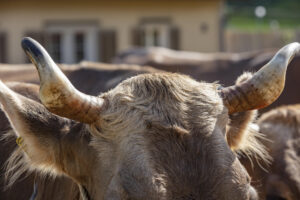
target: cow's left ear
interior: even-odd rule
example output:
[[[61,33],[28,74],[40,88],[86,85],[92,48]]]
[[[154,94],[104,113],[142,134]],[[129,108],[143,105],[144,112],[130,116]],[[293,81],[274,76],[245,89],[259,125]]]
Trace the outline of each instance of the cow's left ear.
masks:
[[[71,120],[59,117],[51,113],[41,104],[31,99],[25,97],[15,92],[9,88],[0,80],[0,102],[2,106],[2,109],[5,113],[12,127],[18,138],[17,142],[24,153],[27,161],[35,168],[43,168],[43,170],[56,170],[60,171],[62,167],[60,163],[61,153],[65,140],[63,141],[64,135],[71,123]]]

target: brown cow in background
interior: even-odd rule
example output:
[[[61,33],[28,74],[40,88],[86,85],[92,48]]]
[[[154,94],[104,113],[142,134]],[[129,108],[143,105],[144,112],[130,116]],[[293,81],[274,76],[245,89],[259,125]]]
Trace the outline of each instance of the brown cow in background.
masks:
[[[272,200],[300,200],[300,104],[295,105],[283,106],[272,110],[262,115],[258,121],[259,129],[265,138],[262,138],[261,141],[266,147],[272,159],[270,166],[267,166],[262,163],[259,163],[253,160],[253,165],[247,157],[241,157],[240,160],[247,168],[247,170],[252,178],[252,182],[258,191],[261,199]]]

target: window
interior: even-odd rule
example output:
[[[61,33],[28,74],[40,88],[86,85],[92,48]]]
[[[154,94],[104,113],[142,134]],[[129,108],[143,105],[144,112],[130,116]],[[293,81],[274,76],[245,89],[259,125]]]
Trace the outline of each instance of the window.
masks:
[[[77,63],[83,60],[94,61],[99,61],[98,34],[98,28],[97,24],[80,22],[81,23],[71,22],[54,22],[52,23],[48,23],[46,27],[46,31],[48,36],[47,45],[50,54],[56,62],[62,63],[71,64]]]
[[[167,17],[163,17],[159,18],[153,17],[155,18],[142,18],[137,26],[133,28],[132,33],[132,45],[135,46],[139,47],[146,46],[146,47],[153,46],[157,46],[169,48],[177,50],[181,49],[180,48],[180,31],[179,27],[175,24],[173,24],[171,19]]]
[[[148,23],[143,25],[142,24],[143,34],[144,32],[142,42],[146,46],[153,46],[170,47],[170,39],[169,34],[170,28],[168,24],[158,24],[153,23],[153,24]]]
[[[75,54],[76,62],[79,62],[83,60],[85,56],[84,55],[85,51],[84,53],[84,33],[76,33],[75,36]]]
[[[6,46],[7,48],[6,41],[6,33],[2,32],[0,32],[0,63],[4,63],[7,62],[6,57],[6,53],[7,49]]]

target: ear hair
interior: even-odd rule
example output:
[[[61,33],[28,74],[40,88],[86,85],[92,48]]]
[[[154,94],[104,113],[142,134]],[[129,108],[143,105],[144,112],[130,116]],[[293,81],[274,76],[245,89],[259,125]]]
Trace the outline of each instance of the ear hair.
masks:
[[[13,133],[22,139],[23,141],[19,148],[13,153],[7,163],[6,179],[10,177],[9,186],[21,175],[27,170],[31,170],[35,168],[39,168],[43,171],[53,171],[55,168],[58,153],[61,149],[60,138],[60,133],[62,129],[70,123],[70,120],[64,119],[54,115],[48,111],[39,103],[15,92],[0,81],[0,100],[3,109],[13,129]],[[23,94],[32,98],[36,98],[37,88],[31,85],[23,84],[23,86],[19,88],[18,84],[9,83],[8,85],[15,90],[22,91]],[[2,137],[7,139],[11,138],[12,133],[3,135]],[[3,124],[2,128],[6,128]]]
[[[236,113],[230,115],[230,122],[227,128],[227,134],[226,132],[227,141],[231,149],[235,150],[240,149],[245,143],[246,138],[247,140],[247,135],[250,128],[250,126],[256,118],[257,112],[255,111],[248,111],[244,112]]]

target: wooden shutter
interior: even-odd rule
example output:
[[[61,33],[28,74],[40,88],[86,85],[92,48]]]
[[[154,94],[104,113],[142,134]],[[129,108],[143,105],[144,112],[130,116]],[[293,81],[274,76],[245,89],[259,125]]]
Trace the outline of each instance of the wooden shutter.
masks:
[[[115,30],[101,30],[100,34],[99,35],[100,49],[99,47],[100,57],[101,62],[111,62],[112,59],[116,54],[117,49],[116,32]]]
[[[300,42],[300,30],[296,30],[295,37],[295,41]]]
[[[179,50],[180,48],[180,32],[178,28],[176,27],[171,27],[170,30],[170,48],[175,50]]]
[[[143,29],[139,27],[135,28],[132,31],[132,45],[136,47],[138,47],[145,46],[144,35],[145,34]]]
[[[24,37],[30,37],[37,41],[44,47],[46,47],[46,36],[45,32],[41,31],[29,31],[25,33]],[[26,63],[30,63],[30,61],[27,57],[26,55],[25,57],[25,61]]]
[[[0,33],[0,63],[3,63],[7,62],[7,58],[6,55],[7,57],[6,51],[7,53],[7,47],[6,34],[4,33]]]

